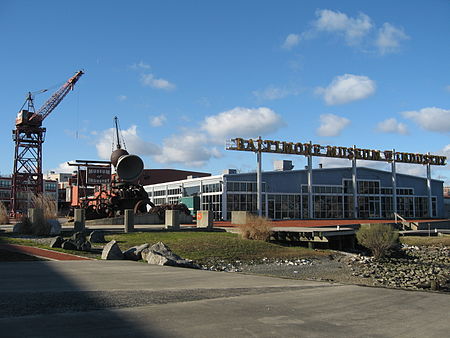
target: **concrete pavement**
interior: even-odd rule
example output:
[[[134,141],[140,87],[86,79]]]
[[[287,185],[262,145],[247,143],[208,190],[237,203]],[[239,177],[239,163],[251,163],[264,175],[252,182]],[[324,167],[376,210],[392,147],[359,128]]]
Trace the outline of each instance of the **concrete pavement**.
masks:
[[[139,335],[143,337],[395,337],[445,337],[450,331],[449,311],[450,295],[434,293],[393,290],[256,276],[156,266],[133,262],[107,261],[71,261],[67,262],[36,262],[0,263],[0,337],[111,337]]]

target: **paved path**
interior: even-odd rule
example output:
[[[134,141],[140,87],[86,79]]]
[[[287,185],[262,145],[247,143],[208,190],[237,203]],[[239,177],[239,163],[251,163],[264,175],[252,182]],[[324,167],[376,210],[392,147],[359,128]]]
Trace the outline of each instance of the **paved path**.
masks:
[[[90,260],[90,258],[60,252],[34,247],[21,245],[11,244],[0,244],[0,249],[24,254],[46,259],[51,260],[61,261],[72,260]]]
[[[156,266],[136,262],[114,261],[83,261],[51,262],[40,262],[0,263],[0,336],[5,337],[252,337],[446,337],[450,331],[449,311],[450,295],[434,293],[393,290],[236,274]]]

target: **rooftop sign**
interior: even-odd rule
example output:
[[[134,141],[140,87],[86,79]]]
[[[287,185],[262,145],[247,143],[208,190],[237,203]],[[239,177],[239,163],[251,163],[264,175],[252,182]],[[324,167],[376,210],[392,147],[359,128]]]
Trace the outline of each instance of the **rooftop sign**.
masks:
[[[395,152],[391,150],[382,151],[378,150],[357,148],[356,147],[324,146],[318,144],[306,143],[298,143],[279,141],[256,139],[250,139],[236,138],[230,140],[226,147],[227,150],[231,150],[255,152],[278,153],[283,154],[296,155],[326,157],[350,159],[355,159],[378,161],[420,164],[441,165],[446,165],[446,157],[442,156],[426,154],[399,152]]]

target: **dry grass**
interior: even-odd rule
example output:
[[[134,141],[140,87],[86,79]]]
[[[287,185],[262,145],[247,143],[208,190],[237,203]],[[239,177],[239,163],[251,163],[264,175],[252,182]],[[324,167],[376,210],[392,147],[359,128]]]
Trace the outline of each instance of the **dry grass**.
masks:
[[[44,194],[36,194],[38,195],[33,195],[32,200],[35,208],[44,210],[43,211],[43,216],[45,220],[53,219],[57,219],[57,210],[55,200]]]
[[[3,203],[3,202],[0,201],[0,224],[9,224],[9,219],[8,212],[6,208]]]
[[[23,234],[30,234],[38,236],[45,236],[49,235],[51,230],[51,226],[48,222],[48,220],[57,218],[56,205],[55,201],[51,198],[43,194],[39,194],[37,195],[33,195],[32,199],[34,206],[34,210],[33,223],[29,218],[25,216],[21,219],[22,226],[18,231]]]
[[[446,246],[450,247],[450,235],[445,235],[443,236],[435,236],[431,237],[425,236],[408,236],[402,237],[400,238],[400,242],[404,244],[418,246]]]
[[[240,236],[244,239],[259,240],[268,241],[270,238],[272,226],[272,222],[264,217],[260,217],[252,215],[247,216],[247,223],[238,225]]]

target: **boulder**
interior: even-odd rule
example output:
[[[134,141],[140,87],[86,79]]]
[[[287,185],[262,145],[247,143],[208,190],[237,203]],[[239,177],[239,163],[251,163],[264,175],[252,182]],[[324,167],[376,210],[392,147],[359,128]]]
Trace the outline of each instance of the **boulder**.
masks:
[[[172,252],[168,246],[161,242],[158,242],[149,248],[142,251],[142,257],[150,264],[162,265],[171,266],[193,268],[199,268],[199,266],[190,260],[184,259],[177,255]]]
[[[53,238],[50,243],[50,247],[53,248],[61,248],[64,241],[63,237],[59,236],[58,236],[54,238]]]
[[[111,241],[105,245],[104,250],[103,248],[101,259],[106,260],[121,260],[124,258],[122,252],[117,244],[118,243],[114,240]]]
[[[125,259],[137,261],[142,259],[142,251],[145,249],[149,248],[150,244],[146,243],[139,246],[135,246],[127,250],[123,253]]]
[[[85,242],[81,244],[80,249],[82,251],[88,251],[88,253],[91,249],[91,243],[89,241],[85,241]]]
[[[59,235],[61,232],[61,225],[59,221],[55,219],[51,219],[47,221],[50,227],[50,232],[49,234],[53,236],[55,235]]]
[[[78,250],[83,251],[82,246],[86,241],[86,235],[82,232],[75,232],[70,239],[70,241],[76,245],[77,249]]]
[[[92,243],[105,243],[106,241],[104,237],[104,232],[99,230],[96,230],[92,231],[88,238],[88,240]]]
[[[69,240],[62,242],[61,248],[65,250],[77,250],[77,246],[70,240]]]
[[[13,228],[13,232],[16,233],[22,233],[23,231],[23,223],[21,222],[19,222],[15,224]]]

